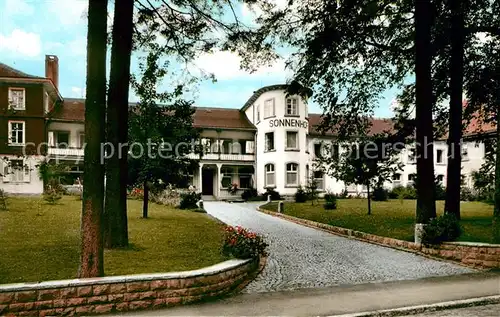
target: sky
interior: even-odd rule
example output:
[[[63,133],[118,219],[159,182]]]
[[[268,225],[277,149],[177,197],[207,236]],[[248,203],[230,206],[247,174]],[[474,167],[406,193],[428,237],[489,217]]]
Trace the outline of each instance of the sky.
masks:
[[[59,89],[63,97],[84,98],[86,77],[86,34],[87,29],[86,12],[88,4],[86,0],[0,0],[0,62],[32,75],[44,76],[45,55],[57,55],[59,59]],[[192,97],[196,106],[235,108],[241,108],[254,91],[264,86],[285,83],[290,77],[290,71],[284,69],[285,61],[277,61],[274,65],[260,69],[255,73],[250,74],[240,69],[240,59],[236,54],[229,52],[217,52],[213,54],[203,54],[194,61],[197,67],[215,75],[217,81],[206,80],[199,83]],[[384,93],[375,112],[376,117],[388,117],[392,115],[390,108],[397,92],[394,88]],[[310,112],[321,113],[321,107],[314,103],[309,106]],[[241,15],[247,17],[251,14],[246,7],[239,7]],[[136,55],[132,61],[132,72],[136,72],[138,63]],[[135,96],[131,93],[130,101],[137,101]],[[113,21],[110,15],[108,25]]]

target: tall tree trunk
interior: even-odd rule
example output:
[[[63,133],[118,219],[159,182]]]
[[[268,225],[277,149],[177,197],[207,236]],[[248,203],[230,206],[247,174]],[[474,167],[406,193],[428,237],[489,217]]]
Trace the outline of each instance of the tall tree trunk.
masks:
[[[462,107],[464,60],[464,43],[465,39],[464,32],[464,7],[463,0],[449,0],[451,15],[451,31],[449,35],[451,39],[450,87],[449,127],[448,146],[448,157],[445,206],[445,213],[453,214],[460,220],[460,200],[461,178],[461,150],[462,128]]]
[[[102,227],[104,191],[104,166],[101,161],[101,145],[104,141],[105,129],[106,81],[107,9],[107,0],[89,0],[88,15],[86,99],[85,104],[85,141],[84,180],[81,225],[81,255],[79,273],[79,277],[95,277],[104,275]]]
[[[500,124],[499,120],[500,116],[500,109],[497,109],[496,118],[496,123],[497,127],[496,134],[496,141],[495,174],[495,186],[494,203],[493,222],[492,226],[493,230],[493,243],[500,243]]]
[[[370,183],[368,182],[366,186],[367,186],[367,191],[368,207],[368,215],[371,215],[371,205],[370,188]]]
[[[416,150],[417,156],[417,191],[416,224],[427,224],[430,220],[436,216],[434,175],[433,148],[433,122],[432,113],[433,99],[431,69],[432,56],[431,45],[431,39],[432,9],[430,0],[415,0],[415,36],[416,58],[415,63],[416,85],[416,136],[417,146]]]
[[[106,196],[105,205],[106,227],[105,246],[109,248],[124,247],[128,246],[127,200],[127,165],[128,147],[121,146],[127,144],[128,134],[128,103],[133,23],[133,0],[122,0],[115,8],[112,37],[111,64],[107,111],[107,140],[114,147],[114,154],[106,161]]]
[[[148,218],[148,211],[149,193],[149,188],[148,183],[149,182],[145,181],[143,186],[144,190],[143,205],[143,218]]]

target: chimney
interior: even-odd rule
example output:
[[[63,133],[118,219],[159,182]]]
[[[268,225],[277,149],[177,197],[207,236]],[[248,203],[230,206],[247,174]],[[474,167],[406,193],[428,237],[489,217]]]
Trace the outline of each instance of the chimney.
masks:
[[[46,55],[45,64],[45,77],[51,79],[57,89],[58,89],[59,77],[59,72],[58,57],[54,55]]]

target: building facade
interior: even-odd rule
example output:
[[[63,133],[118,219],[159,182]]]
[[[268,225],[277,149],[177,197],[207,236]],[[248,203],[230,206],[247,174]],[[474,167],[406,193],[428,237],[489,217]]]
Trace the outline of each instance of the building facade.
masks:
[[[271,187],[283,195],[293,195],[299,186],[305,186],[312,177],[321,191],[339,193],[346,190],[353,195],[363,195],[367,189],[362,186],[352,185],[348,186],[323,172],[315,163],[316,157],[321,154],[323,145],[336,141],[333,133],[319,133],[317,128],[321,120],[321,114],[309,113],[307,102],[303,97],[286,95],[286,85],[273,85],[257,89],[241,108],[237,109],[197,107],[193,119],[195,126],[201,129],[200,143],[204,154],[188,154],[191,158],[199,160],[199,167],[189,175],[189,181],[205,198],[224,199],[238,197],[245,189],[254,188],[260,193]],[[84,123],[85,103],[83,99],[62,98],[58,91],[58,58],[47,54],[45,77],[32,76],[0,63],[0,164],[1,177],[0,188],[10,193],[27,194],[39,194],[43,192],[43,183],[39,177],[38,167],[41,161],[54,161],[65,164],[68,168],[61,180],[64,185],[73,185],[83,172],[84,146]],[[467,185],[472,186],[470,176],[472,172],[479,169],[484,161],[485,145],[469,139],[466,132],[462,149],[463,156],[462,171]],[[399,154],[403,169],[393,175],[393,179],[384,185],[388,188],[411,185],[417,173],[413,147],[409,146]],[[434,145],[435,173],[444,184],[446,178],[447,146],[445,141],[436,141]],[[392,128],[391,120],[385,119],[372,119],[371,133],[378,133]],[[237,192],[229,190],[232,186]]]

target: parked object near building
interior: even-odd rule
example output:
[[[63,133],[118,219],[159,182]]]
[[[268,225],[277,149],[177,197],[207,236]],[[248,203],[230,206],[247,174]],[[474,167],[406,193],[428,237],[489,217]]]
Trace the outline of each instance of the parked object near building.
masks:
[[[260,194],[272,189],[285,197],[292,197],[300,186],[305,187],[312,178],[320,193],[330,192],[340,194],[346,190],[349,195],[365,195],[366,187],[359,185],[347,185],[327,175],[324,170],[316,168],[315,159],[323,154],[323,146],[336,140],[333,133],[321,133],[316,129],[322,119],[320,114],[309,113],[307,100],[299,96],[286,95],[287,85],[282,84],[263,87],[255,91],[241,108],[237,109],[197,107],[193,118],[195,127],[202,129],[199,143],[204,153],[191,153],[188,157],[199,160],[199,166],[188,175],[189,185],[201,193],[204,200],[223,199],[233,199],[240,196],[245,190],[255,188]],[[38,178],[37,164],[43,159],[69,165],[68,171],[59,177],[61,184],[77,189],[83,172],[85,99],[62,98],[58,91],[59,75],[58,57],[47,54],[45,77],[32,76],[0,63],[0,157],[7,159],[0,161],[2,174],[0,188],[9,193],[38,194],[43,193],[43,182]],[[464,135],[462,150],[462,172],[465,176],[465,185],[472,186],[470,176],[473,171],[478,170],[484,161],[485,148],[483,143],[474,141],[473,137],[477,127],[473,123]],[[416,163],[414,148],[410,145],[400,153],[400,160],[404,165],[403,169],[393,175],[392,181],[383,185],[387,188],[410,185],[415,181]],[[440,182],[445,183],[447,158],[447,145],[445,140],[435,142],[435,172]],[[379,133],[393,127],[390,120],[373,118],[370,133]],[[24,151],[29,155],[18,157]],[[338,147],[336,156],[342,152]],[[11,166],[25,166],[16,169]]]

